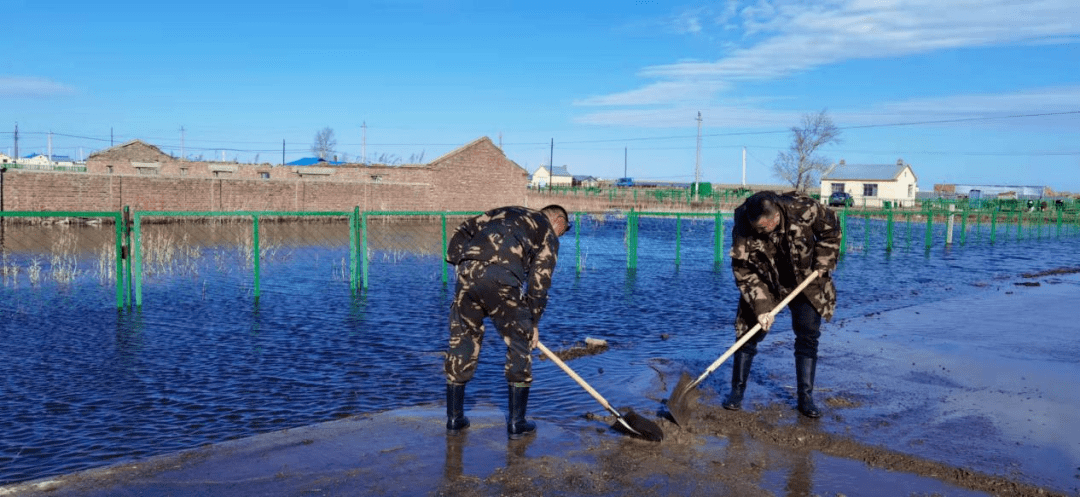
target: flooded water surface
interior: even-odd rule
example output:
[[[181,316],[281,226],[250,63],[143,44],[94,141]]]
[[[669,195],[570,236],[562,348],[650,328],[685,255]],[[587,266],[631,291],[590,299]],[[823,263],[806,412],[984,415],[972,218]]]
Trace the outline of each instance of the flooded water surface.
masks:
[[[441,227],[438,222],[372,223],[367,240],[367,291],[352,291],[349,284],[350,243],[345,222],[263,224],[257,300],[249,225],[190,229],[159,225],[146,227],[141,307],[119,309],[108,246],[114,241],[111,227],[7,229],[0,301],[0,359],[5,369],[0,401],[0,484],[19,482],[352,415],[443,402],[442,356],[447,340],[447,313],[454,290],[440,259]],[[712,220],[680,220],[665,218],[641,219],[637,269],[627,269],[626,219],[615,215],[587,215],[579,222],[580,238],[564,235],[549,305],[541,325],[541,340],[554,350],[594,337],[609,341],[610,350],[572,363],[615,405],[640,404],[639,386],[654,381],[657,361],[700,371],[734,340],[732,325],[737,297],[725,247],[721,263],[714,262],[715,227]],[[836,273],[840,319],[932,302],[1023,274],[1080,265],[1076,238],[1026,232],[1021,240],[1002,235],[991,245],[986,227],[947,248],[942,227],[935,229],[933,246],[925,249],[925,223],[908,232],[900,224],[892,251],[886,251],[883,223],[849,219],[847,250]],[[570,414],[598,408],[549,361],[535,361],[535,402],[531,410],[549,423],[575,423]],[[468,404],[502,406],[506,403],[502,364],[505,348],[489,324],[477,378],[468,386]],[[1007,337],[979,336],[982,343],[1009,342],[1013,353],[1071,360],[1080,355],[1080,343],[1061,331],[1031,335],[1020,343]],[[723,229],[724,243],[730,243],[730,218]],[[970,330],[978,330],[979,316],[972,316]]]

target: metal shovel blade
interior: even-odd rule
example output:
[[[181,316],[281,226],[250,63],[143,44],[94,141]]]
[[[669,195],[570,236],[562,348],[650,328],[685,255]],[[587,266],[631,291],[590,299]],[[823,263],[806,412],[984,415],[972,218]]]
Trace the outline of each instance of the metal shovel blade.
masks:
[[[612,428],[617,431],[651,441],[658,442],[663,440],[663,431],[657,424],[650,420],[639,415],[630,408],[626,414],[618,417]]]
[[[684,372],[681,377],[667,403],[667,408],[676,424],[684,427],[690,418],[690,404],[696,400],[698,393],[694,386],[693,378],[688,374]]]

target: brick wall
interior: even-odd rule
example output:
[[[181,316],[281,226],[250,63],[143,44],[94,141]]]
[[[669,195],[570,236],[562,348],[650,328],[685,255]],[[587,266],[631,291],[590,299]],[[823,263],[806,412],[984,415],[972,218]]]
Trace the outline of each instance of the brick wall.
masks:
[[[259,178],[255,173],[263,166],[245,165],[234,173],[217,176],[165,174],[178,161],[159,160],[159,175],[137,174],[130,162],[151,162],[156,156],[140,147],[124,149],[132,156],[123,160],[99,154],[87,173],[11,170],[4,174],[4,210],[13,211],[115,211],[127,206],[143,211],[265,211],[350,211],[357,206],[362,210],[420,211],[480,211],[503,205],[525,205],[527,173],[484,137],[422,166],[361,166],[335,167],[331,176],[300,176],[286,173],[293,168],[266,168],[282,172],[281,177]],[[111,175],[104,166],[109,162],[115,166]]]

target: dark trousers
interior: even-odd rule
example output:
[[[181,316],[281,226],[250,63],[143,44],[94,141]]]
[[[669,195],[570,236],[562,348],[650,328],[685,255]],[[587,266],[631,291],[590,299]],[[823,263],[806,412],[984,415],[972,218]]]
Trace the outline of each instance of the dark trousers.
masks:
[[[789,303],[788,308],[792,317],[792,328],[795,335],[794,356],[816,359],[817,355],[822,317],[804,295],[800,294]],[[739,349],[740,352],[756,355],[758,343],[764,339],[766,334],[760,331]]]
[[[533,322],[531,311],[524,301],[520,284],[511,272],[497,266],[473,261],[466,261],[458,266],[455,299],[451,306],[449,320],[450,335],[449,346],[443,368],[449,382],[463,384],[471,380],[476,370],[484,334],[484,317],[489,318],[507,345],[506,361],[504,370],[507,381],[513,383],[531,383],[531,341]]]

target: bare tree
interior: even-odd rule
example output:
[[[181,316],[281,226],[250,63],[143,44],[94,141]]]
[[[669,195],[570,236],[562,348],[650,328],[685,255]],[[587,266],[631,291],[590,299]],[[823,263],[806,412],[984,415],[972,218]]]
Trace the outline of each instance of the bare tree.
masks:
[[[326,127],[316,133],[311,150],[317,157],[325,160],[332,155],[337,144],[333,128]]]
[[[825,109],[818,113],[803,115],[801,125],[792,128],[792,143],[788,151],[779,152],[773,166],[774,174],[790,184],[797,190],[804,191],[817,181],[830,165],[828,159],[816,154],[818,149],[830,143],[840,143],[841,132],[827,115]]]

